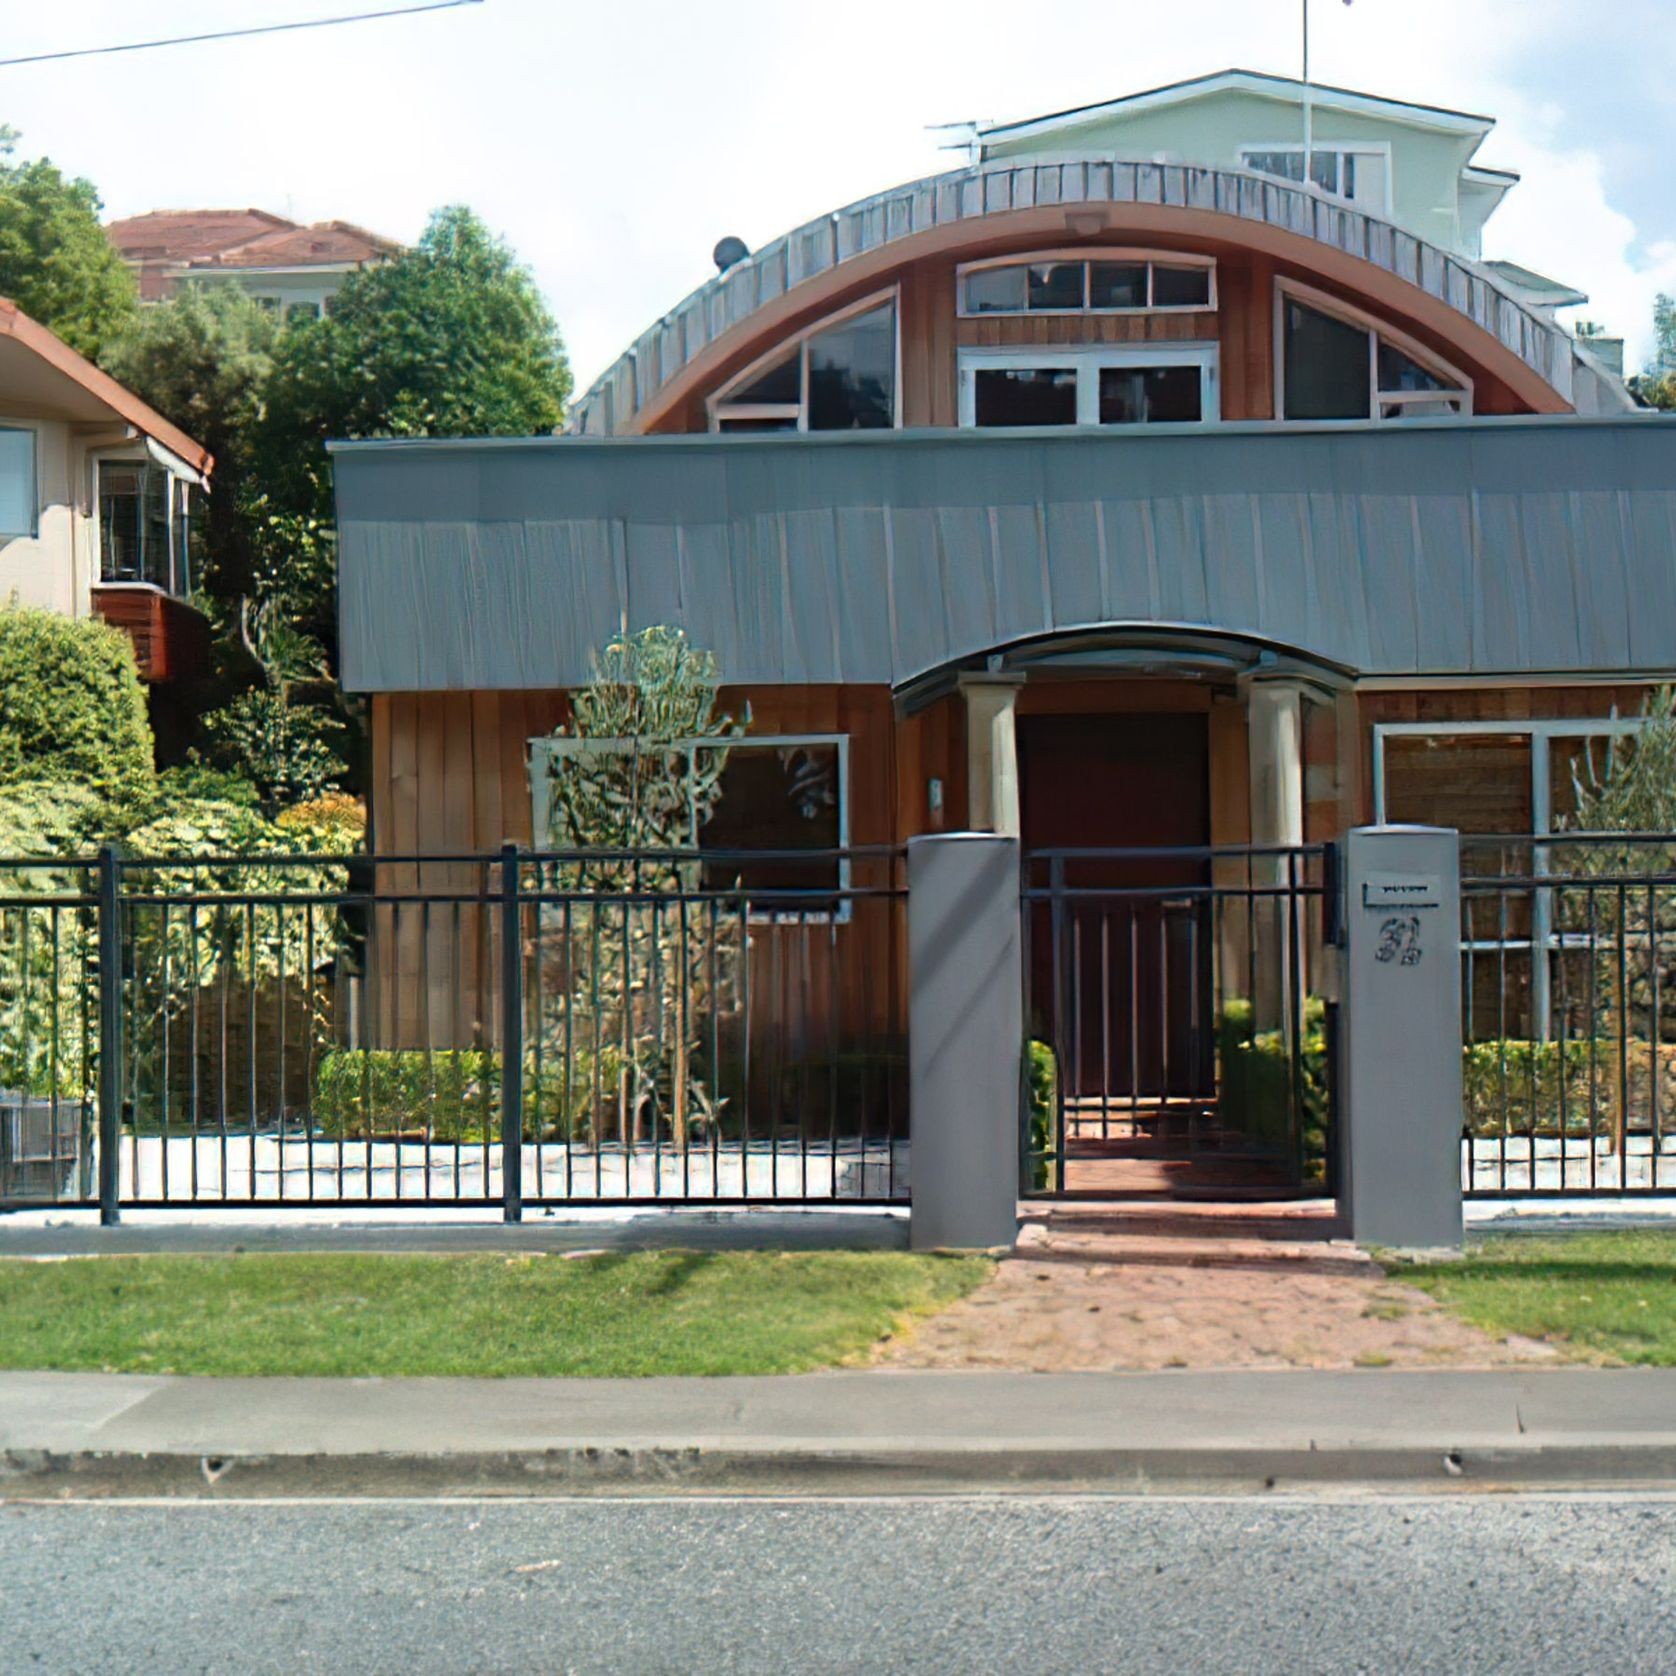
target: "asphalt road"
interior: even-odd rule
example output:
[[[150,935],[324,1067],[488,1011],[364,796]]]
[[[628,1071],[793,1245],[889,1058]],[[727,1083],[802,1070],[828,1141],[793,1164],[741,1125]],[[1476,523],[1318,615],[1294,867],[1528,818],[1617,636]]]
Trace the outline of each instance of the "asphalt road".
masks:
[[[1676,1637],[1676,1498],[1210,1500],[1044,1499],[93,1504],[9,1505],[0,1510],[0,1670],[37,1671],[619,1672],[1184,1672],[1648,1672],[1671,1668]]]

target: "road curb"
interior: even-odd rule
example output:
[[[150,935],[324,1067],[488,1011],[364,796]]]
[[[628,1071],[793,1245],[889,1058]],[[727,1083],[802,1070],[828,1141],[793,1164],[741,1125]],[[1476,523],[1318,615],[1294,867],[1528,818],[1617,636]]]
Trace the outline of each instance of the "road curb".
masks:
[[[1138,1450],[914,1447],[874,1450],[774,1448],[616,1447],[442,1453],[228,1454],[15,1450],[0,1453],[0,1501],[151,1498],[221,1500],[345,1497],[462,1498],[795,1494],[890,1495],[937,1493],[1243,1494],[1342,1487],[1477,1492],[1626,1486],[1676,1489],[1676,1445],[1581,1444],[1529,1448],[1157,1449]]]

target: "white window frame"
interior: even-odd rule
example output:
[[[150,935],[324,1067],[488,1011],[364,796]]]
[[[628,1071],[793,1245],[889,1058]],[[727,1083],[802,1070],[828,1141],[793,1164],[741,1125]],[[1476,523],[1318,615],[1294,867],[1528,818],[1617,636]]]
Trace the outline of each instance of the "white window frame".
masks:
[[[987,370],[1019,370],[1071,367],[1077,372],[1077,424],[1113,433],[1150,432],[1179,432],[1205,428],[1220,423],[1219,344],[1213,340],[1124,344],[1031,345],[996,348],[961,348],[958,352],[959,423],[962,428],[976,428],[976,372]],[[1163,422],[1102,426],[1099,421],[1099,373],[1102,369],[1159,366],[1198,366],[1201,382],[1201,419],[1196,422]]]
[[[644,747],[644,742],[629,738],[588,739],[547,735],[529,740],[528,756],[533,834],[537,851],[546,848],[551,809],[550,772],[554,759],[600,752],[625,755]],[[850,846],[850,734],[849,733],[751,734],[729,741],[698,739],[678,741],[673,748],[690,751],[705,748],[725,748],[731,751],[761,748],[781,749],[803,746],[835,747],[837,759],[838,849],[847,852]],[[849,923],[853,914],[851,898],[841,895],[836,914],[815,912],[799,913],[750,910],[750,923]],[[839,858],[837,889],[847,894],[851,883],[851,863],[846,853]],[[691,847],[701,848],[695,827]]]
[[[1419,406],[1454,399],[1462,404],[1456,418],[1471,418],[1474,406],[1474,382],[1465,373],[1399,329],[1362,309],[1294,279],[1276,279],[1273,308],[1275,419],[1289,423],[1399,423],[1398,419],[1383,412],[1386,407]],[[1369,333],[1370,412],[1363,417],[1341,420],[1287,420],[1285,405],[1285,308],[1289,300]],[[1378,381],[1378,349],[1383,340],[1450,386],[1442,391],[1381,392]]]
[[[1180,315],[1215,313],[1218,307],[1217,267],[1216,258],[1193,253],[1123,247],[1080,247],[1016,254],[960,264],[956,270],[957,318],[984,320],[1131,316],[1157,314]],[[1017,268],[1072,262],[1083,264],[1083,305],[1076,309],[967,310],[965,281],[970,274],[1004,268]],[[1092,307],[1089,302],[1091,280],[1088,267],[1095,263],[1147,264],[1147,304],[1138,308]],[[1154,266],[1207,269],[1209,277],[1207,303],[1153,305]]]
[[[30,528],[15,531],[0,529],[0,543],[16,539],[38,539],[42,509],[42,463],[42,425],[32,421],[7,417],[0,419],[0,430],[28,434],[31,439],[31,482],[28,503]]]
[[[795,419],[798,432],[808,432],[809,379],[808,344],[815,337],[854,318],[868,314],[888,304],[893,308],[893,365],[892,428],[902,427],[902,315],[899,285],[889,286],[826,316],[780,340],[706,399],[708,430],[720,433],[724,420]],[[746,386],[795,351],[798,359],[801,395],[797,403],[736,403],[729,400],[731,391]]]
[[[176,551],[177,529],[190,520],[190,505],[187,499],[195,485],[148,454],[121,448],[97,448],[88,451],[90,525],[93,533],[93,585],[103,589],[141,589],[184,600],[190,597],[194,577],[177,575],[181,565]],[[137,466],[163,471],[171,483],[166,505],[169,570],[172,584],[184,580],[189,586],[164,588],[153,582],[105,579],[102,508],[99,477],[101,464]]]
[[[1392,143],[1388,141],[1316,142],[1311,146],[1314,154],[1333,153],[1338,160],[1339,176],[1342,180],[1344,157],[1372,156],[1382,159],[1384,166],[1384,201],[1372,211],[1388,221],[1394,214],[1394,175]],[[1304,148],[1300,141],[1245,142],[1235,149],[1239,167],[1278,183],[1296,188],[1305,184],[1255,168],[1249,160],[1254,153],[1284,153],[1302,156]],[[1309,178],[1308,188],[1327,200],[1368,213],[1370,207],[1344,195],[1318,186]]]
[[[1563,738],[1610,739],[1632,737],[1642,729],[1642,718],[1604,717],[1531,720],[1375,723],[1372,744],[1373,816],[1375,825],[1386,825],[1386,740],[1405,737],[1436,738],[1475,736],[1528,737],[1531,741],[1532,837],[1552,836],[1552,741]],[[1544,949],[1552,954],[1566,947],[1565,935],[1553,930],[1553,906],[1549,889],[1533,891],[1531,936],[1527,939],[1462,941],[1468,953]],[[1547,1040],[1550,1031],[1551,963],[1547,959],[1531,961],[1532,1013],[1540,1039]],[[1550,870],[1547,845],[1532,845],[1533,873],[1540,875]]]

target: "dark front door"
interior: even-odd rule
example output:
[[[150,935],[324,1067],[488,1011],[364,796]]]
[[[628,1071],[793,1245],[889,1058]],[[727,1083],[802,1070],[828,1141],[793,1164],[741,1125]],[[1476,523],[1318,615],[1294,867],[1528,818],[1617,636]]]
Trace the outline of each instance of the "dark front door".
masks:
[[[1067,898],[1056,915],[1047,903],[1036,903],[1030,928],[1032,1029],[1059,1046],[1069,1095],[1080,1098],[1152,1100],[1209,1093],[1209,924],[1202,894],[1208,867],[1199,857],[1106,855],[1066,859],[1061,874],[1066,887],[1097,893]],[[1112,851],[1202,847],[1209,843],[1208,717],[1202,712],[1023,717],[1018,721],[1023,844],[1027,857],[1064,849]],[[1049,883],[1050,862],[1031,860],[1032,884]]]

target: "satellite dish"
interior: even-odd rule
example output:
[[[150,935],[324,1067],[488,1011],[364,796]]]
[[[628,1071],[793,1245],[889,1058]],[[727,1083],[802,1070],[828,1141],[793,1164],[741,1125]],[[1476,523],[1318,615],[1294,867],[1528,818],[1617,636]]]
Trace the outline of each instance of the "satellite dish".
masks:
[[[748,246],[737,236],[729,235],[722,238],[716,245],[713,252],[713,259],[718,270],[724,273],[733,266],[749,257],[751,253]]]

